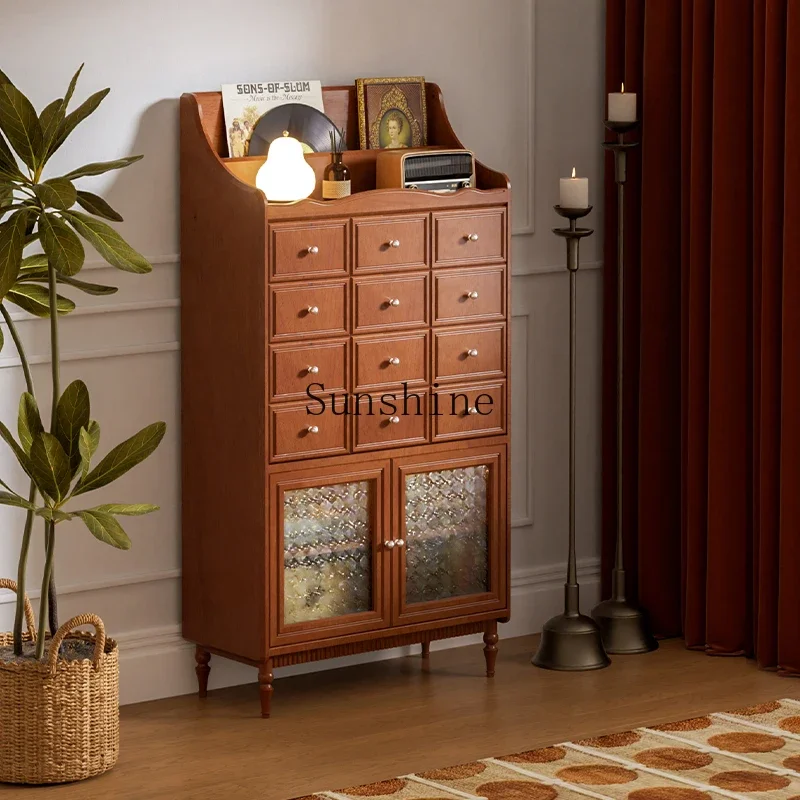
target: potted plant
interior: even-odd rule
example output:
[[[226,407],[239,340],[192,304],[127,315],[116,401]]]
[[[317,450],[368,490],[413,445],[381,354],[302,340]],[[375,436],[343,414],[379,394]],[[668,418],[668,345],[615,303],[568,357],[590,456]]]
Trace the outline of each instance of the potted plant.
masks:
[[[111,265],[121,270],[142,274],[153,269],[105,220],[120,222],[122,218],[103,198],[79,188],[79,179],[130,166],[142,156],[86,164],[59,176],[45,177],[46,164],[79,124],[95,111],[110,90],[97,92],[73,109],[69,108],[82,66],[72,79],[64,95],[39,112],[0,70],[0,312],[18,352],[27,388],[20,398],[16,434],[0,421],[0,434],[31,482],[25,493],[0,480],[0,503],[26,511],[16,582],[4,579],[0,587],[17,590],[14,632],[0,635],[0,782],[49,783],[82,779],[108,770],[116,763],[119,739],[117,647],[105,634],[101,620],[85,614],[58,625],[53,575],[58,525],[81,522],[98,540],[124,550],[132,545],[118,517],[151,513],[158,507],[145,504],[86,504],[84,495],[111,483],[153,453],[163,437],[166,424],[157,421],[111,449],[101,460],[94,459],[100,444],[100,425],[91,418],[89,390],[80,379],[60,388],[59,317],[75,309],[75,302],[59,292],[72,289],[94,295],[112,295],[117,288],[86,282],[77,277],[85,261],[84,239]],[[41,416],[27,355],[7,305],[13,304],[50,322],[52,400],[48,426]],[[40,519],[44,531],[45,561],[41,584],[38,631],[25,592],[27,559],[35,524]],[[73,631],[82,625],[94,625],[93,633]]]

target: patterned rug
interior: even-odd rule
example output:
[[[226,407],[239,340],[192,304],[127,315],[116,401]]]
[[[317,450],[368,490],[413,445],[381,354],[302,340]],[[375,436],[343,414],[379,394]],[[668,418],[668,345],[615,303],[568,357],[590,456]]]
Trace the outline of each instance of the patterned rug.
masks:
[[[308,800],[345,800],[368,797],[377,800],[586,800],[714,800],[718,797],[773,800],[800,800],[800,701],[785,699],[738,710],[548,747],[313,795]]]

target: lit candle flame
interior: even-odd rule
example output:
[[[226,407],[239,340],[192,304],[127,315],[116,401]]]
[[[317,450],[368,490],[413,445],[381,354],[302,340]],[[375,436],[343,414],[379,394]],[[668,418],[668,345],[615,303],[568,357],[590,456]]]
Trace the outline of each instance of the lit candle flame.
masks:
[[[574,166],[572,169],[572,176],[571,174],[572,179],[575,179],[576,177],[576,170]]]
[[[625,92],[624,87],[624,82],[622,82],[621,85],[621,93],[623,93]]]

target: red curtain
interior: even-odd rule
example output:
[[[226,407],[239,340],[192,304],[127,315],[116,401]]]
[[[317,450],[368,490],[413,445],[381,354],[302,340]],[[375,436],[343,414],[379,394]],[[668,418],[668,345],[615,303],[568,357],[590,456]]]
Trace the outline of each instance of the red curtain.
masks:
[[[639,96],[639,147],[631,151],[626,189],[623,516],[629,594],[649,612],[657,635],[684,637],[688,646],[714,654],[755,656],[760,666],[800,675],[800,0],[607,0],[606,91],[636,91]],[[616,512],[616,276],[617,219],[612,161],[608,155],[606,180],[604,380],[603,385],[603,574],[608,579],[613,558]]]

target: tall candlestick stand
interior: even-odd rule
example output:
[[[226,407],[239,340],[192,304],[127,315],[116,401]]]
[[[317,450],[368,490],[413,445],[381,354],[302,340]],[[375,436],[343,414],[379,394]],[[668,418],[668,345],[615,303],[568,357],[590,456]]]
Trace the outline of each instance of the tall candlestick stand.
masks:
[[[570,277],[570,393],[569,416],[569,542],[567,576],[565,587],[565,611],[545,623],[537,652],[531,662],[541,668],[566,671],[583,671],[603,668],[609,665],[610,661],[604,649],[599,628],[593,619],[580,613],[579,602],[579,586],[577,578],[575,530],[575,457],[576,393],[576,275],[579,268],[579,240],[592,234],[593,229],[576,227],[576,221],[590,212],[592,208],[572,209],[555,206],[557,213],[569,220],[569,228],[553,228],[555,234],[567,240],[567,267]]]
[[[623,442],[624,302],[624,187],[627,176],[627,151],[639,144],[624,142],[624,134],[637,127],[638,122],[623,122],[605,121],[606,128],[617,135],[617,141],[603,143],[604,148],[614,153],[618,211],[617,240],[617,442],[616,543],[615,564],[612,574],[612,597],[593,608],[592,615],[600,627],[606,652],[613,654],[634,654],[645,653],[657,649],[658,645],[650,630],[648,622],[642,610],[626,599],[626,587],[623,546]]]

